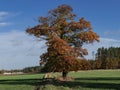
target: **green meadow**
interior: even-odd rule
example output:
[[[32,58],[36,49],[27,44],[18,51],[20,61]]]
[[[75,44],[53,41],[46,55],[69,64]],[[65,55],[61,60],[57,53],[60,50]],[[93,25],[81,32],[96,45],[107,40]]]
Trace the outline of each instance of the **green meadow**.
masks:
[[[67,75],[70,77],[72,77],[76,80],[72,81],[65,82],[59,83],[48,83],[46,84],[42,83],[42,79],[44,74],[36,74],[22,75],[6,76],[1,75],[0,78],[0,90],[120,90],[120,69],[116,70],[92,70],[75,72],[71,72]],[[55,76],[59,76],[62,74],[60,73],[51,73]]]

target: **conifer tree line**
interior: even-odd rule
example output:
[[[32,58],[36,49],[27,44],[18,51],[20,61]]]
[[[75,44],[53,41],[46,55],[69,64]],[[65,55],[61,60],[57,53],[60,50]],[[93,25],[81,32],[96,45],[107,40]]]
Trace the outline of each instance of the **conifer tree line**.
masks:
[[[120,68],[120,47],[113,47],[107,48],[101,47],[103,48],[98,48],[96,55],[96,60],[92,62],[94,62],[94,64],[97,64],[92,66],[94,67],[91,68],[102,69],[113,69]]]

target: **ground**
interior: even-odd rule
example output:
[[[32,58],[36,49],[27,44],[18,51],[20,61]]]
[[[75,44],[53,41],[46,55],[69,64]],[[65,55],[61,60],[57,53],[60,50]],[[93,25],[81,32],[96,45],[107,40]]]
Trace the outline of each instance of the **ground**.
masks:
[[[24,75],[8,76],[0,76],[0,90],[120,90],[120,69],[116,70],[97,70],[83,71],[75,72],[71,72],[67,75],[70,77],[72,77],[75,79],[72,81],[53,81],[55,80],[48,82],[44,82],[43,84],[43,79],[44,74],[36,74]],[[52,73],[56,76],[61,76],[61,73]]]

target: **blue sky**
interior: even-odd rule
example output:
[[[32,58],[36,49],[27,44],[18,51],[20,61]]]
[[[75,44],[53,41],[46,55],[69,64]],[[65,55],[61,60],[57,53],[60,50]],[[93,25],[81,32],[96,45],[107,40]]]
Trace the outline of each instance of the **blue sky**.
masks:
[[[101,37],[107,37],[111,38],[120,39],[119,35],[120,33],[120,10],[119,12],[120,4],[119,6],[120,2],[119,0],[77,0],[79,1],[71,0],[52,0],[54,1],[46,0],[18,0],[1,0],[0,3],[0,12],[6,12],[7,15],[5,15],[2,20],[2,17],[0,17],[0,23],[6,23],[7,26],[3,25],[5,26],[0,25],[0,32],[5,32],[10,31],[15,29],[18,30],[23,30],[23,31],[29,26],[35,26],[33,25],[37,24],[37,20],[39,16],[46,16],[48,11],[52,9],[57,7],[59,5],[63,4],[67,4],[73,7],[74,12],[78,15],[78,18],[83,17],[87,18],[85,19],[89,21],[90,21],[93,27],[93,30],[98,33]]]
[[[103,46],[107,47],[112,46],[120,46],[120,0],[70,0],[22,0],[0,0],[0,69],[9,69],[22,68],[28,66],[32,66],[39,65],[39,55],[47,49],[41,49],[42,45],[44,48],[44,44],[45,43],[36,41],[34,37],[26,35],[25,33],[25,29],[30,26],[31,27],[38,24],[37,20],[39,16],[46,16],[48,11],[55,8],[60,5],[62,4],[66,4],[70,5],[73,9],[75,14],[77,14],[77,19],[82,18],[80,17],[85,17],[85,19],[91,22],[94,31],[100,36],[102,41],[99,43],[100,45],[95,44],[90,46],[86,46],[90,52],[90,54],[93,50],[97,50],[98,46]],[[91,53],[90,55],[89,53],[88,58],[91,57]]]

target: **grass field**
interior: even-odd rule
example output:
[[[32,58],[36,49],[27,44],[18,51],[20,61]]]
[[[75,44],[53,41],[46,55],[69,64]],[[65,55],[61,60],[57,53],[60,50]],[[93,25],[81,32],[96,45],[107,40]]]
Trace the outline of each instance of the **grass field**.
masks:
[[[70,72],[68,76],[76,78],[75,79],[74,81],[66,82],[60,84],[52,83],[54,84],[41,85],[41,83],[40,83],[42,78],[44,74],[38,74],[24,75],[8,76],[0,76],[0,90],[38,90],[38,89],[35,88],[37,87],[41,88],[39,90],[120,90],[120,70],[93,70],[89,71],[84,71],[74,72]],[[60,75],[60,73],[53,73],[56,75]]]

